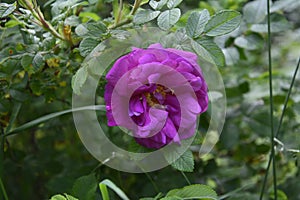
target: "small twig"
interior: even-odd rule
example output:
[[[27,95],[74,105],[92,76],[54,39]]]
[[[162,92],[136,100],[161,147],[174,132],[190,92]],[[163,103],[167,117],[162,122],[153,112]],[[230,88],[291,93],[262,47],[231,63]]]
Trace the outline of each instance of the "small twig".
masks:
[[[115,21],[115,26],[117,23],[118,25],[122,17],[123,4],[123,0],[120,0],[119,3],[119,8]]]
[[[136,12],[140,6],[141,2],[141,0],[135,0],[134,4],[131,11],[127,17],[127,18],[121,21],[122,20],[118,20],[118,23],[116,23],[108,28],[110,29],[114,29],[130,23],[132,22],[132,17]],[[121,4],[121,1],[120,2]]]
[[[126,24],[128,24],[132,22],[132,19],[131,18],[127,18],[126,20],[120,22],[120,23],[113,25],[110,27],[108,28],[110,29],[114,29],[122,26]]]
[[[134,15],[139,7],[140,7],[141,1],[142,0],[135,0],[133,7],[130,13],[130,15]]]
[[[24,1],[19,1],[20,5],[21,5],[30,11],[33,16],[38,22],[37,24],[40,26],[41,26],[46,30],[48,31],[55,37],[62,40],[65,40],[65,38],[60,35],[54,28],[50,23],[45,20],[43,15],[38,6],[37,5],[36,1],[33,1],[33,5],[32,3],[26,0]]]
[[[156,184],[152,178],[149,174],[150,173],[144,172],[145,173],[147,177],[150,181],[156,192],[159,193],[160,192]]]
[[[283,152],[283,151],[295,153],[300,153],[300,150],[295,149],[285,148],[285,147],[284,143],[279,140],[280,139],[274,138],[274,142],[275,142],[280,145],[279,151]]]

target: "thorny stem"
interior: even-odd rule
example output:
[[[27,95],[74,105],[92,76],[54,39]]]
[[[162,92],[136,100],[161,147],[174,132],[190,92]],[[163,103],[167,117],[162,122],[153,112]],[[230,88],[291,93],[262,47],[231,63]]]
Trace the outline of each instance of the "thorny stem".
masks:
[[[27,9],[30,10],[35,19],[38,20],[39,23],[36,23],[41,26],[46,30],[48,31],[55,37],[62,40],[65,40],[65,38],[60,35],[54,28],[50,23],[45,20],[43,15],[40,9],[37,5],[35,0],[33,2],[34,4],[27,0],[19,0],[18,3]]]

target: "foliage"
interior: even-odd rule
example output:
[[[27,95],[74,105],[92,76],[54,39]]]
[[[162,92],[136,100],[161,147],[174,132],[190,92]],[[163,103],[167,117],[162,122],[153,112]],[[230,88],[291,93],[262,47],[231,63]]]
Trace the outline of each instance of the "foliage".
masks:
[[[175,0],[137,0],[133,1],[101,0],[64,0],[50,1],[21,0],[14,2],[0,3],[0,128],[1,132],[0,173],[1,180],[0,199],[46,199],[103,199],[107,198],[116,199],[185,199],[198,198],[217,199],[217,194],[223,199],[258,199],[271,149],[269,115],[269,94],[267,69],[268,63],[266,46],[268,26],[267,21],[267,1],[263,0],[248,1],[244,0],[211,1]],[[219,142],[212,152],[204,157],[197,156],[200,144],[196,143],[169,167],[156,172],[141,174],[132,174],[116,171],[98,163],[85,149],[76,134],[71,115],[72,92],[79,93],[88,76],[100,72],[91,65],[82,65],[87,56],[96,48],[103,48],[99,44],[109,38],[126,38],[130,28],[156,26],[168,33],[165,43],[169,43],[171,47],[194,51],[203,59],[218,66],[223,78],[226,89],[227,101],[227,111],[226,122]],[[272,39],[274,102],[274,128],[277,129],[282,111],[282,106],[288,91],[299,55],[299,14],[297,10],[300,6],[299,0],[271,0],[271,23]],[[299,135],[300,125],[300,81],[296,78],[279,133],[276,136],[275,157],[277,173],[278,193],[281,199],[299,199],[299,158],[300,140]],[[106,127],[107,131],[114,142],[121,143],[127,138],[118,135],[118,130]],[[274,200],[274,193],[271,186],[274,177],[267,178],[265,198]],[[99,97],[103,94],[105,80],[99,80]],[[103,110],[102,106],[81,109]],[[103,98],[98,98],[95,103],[103,105]],[[97,112],[99,118],[105,118],[104,112]],[[187,40],[191,45],[191,49],[186,49]],[[209,124],[208,118],[200,123]],[[197,183],[187,187],[188,182]],[[178,170],[189,172],[186,175]]]

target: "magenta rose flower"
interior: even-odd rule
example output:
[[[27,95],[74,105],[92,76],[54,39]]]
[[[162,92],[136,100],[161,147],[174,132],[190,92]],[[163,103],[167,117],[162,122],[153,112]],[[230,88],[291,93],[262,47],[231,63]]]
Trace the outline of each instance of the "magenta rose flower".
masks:
[[[206,111],[208,106],[208,102],[207,85],[205,81],[201,70],[197,62],[197,57],[194,53],[170,48],[165,49],[159,44],[154,44],[145,49],[134,48],[130,53],[119,58],[114,64],[106,76],[107,81],[104,98],[105,98],[108,122],[108,126],[121,126],[130,130],[137,143],[148,148],[153,148],[158,149],[170,143],[175,143],[180,144],[180,141],[192,137],[195,133],[197,119],[198,115]]]

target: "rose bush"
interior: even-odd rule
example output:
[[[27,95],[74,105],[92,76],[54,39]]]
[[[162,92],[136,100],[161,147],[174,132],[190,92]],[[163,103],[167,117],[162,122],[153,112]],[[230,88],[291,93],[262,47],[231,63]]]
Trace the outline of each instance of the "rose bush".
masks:
[[[105,98],[108,122],[108,126],[121,126],[130,130],[138,143],[148,148],[153,148],[158,149],[172,142],[180,144],[181,140],[192,137],[195,133],[198,115],[206,111],[208,106],[208,102],[207,85],[205,81],[201,70],[197,62],[197,58],[196,54],[189,52],[170,48],[166,49],[159,44],[154,44],[145,49],[135,48],[129,53],[119,58],[114,64],[106,76],[107,81],[104,98]]]

